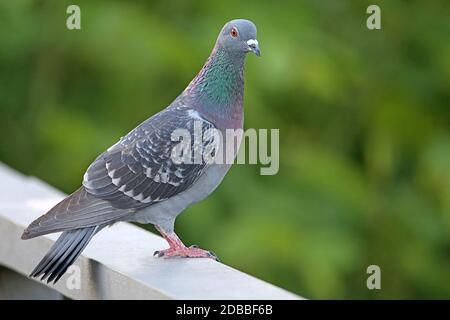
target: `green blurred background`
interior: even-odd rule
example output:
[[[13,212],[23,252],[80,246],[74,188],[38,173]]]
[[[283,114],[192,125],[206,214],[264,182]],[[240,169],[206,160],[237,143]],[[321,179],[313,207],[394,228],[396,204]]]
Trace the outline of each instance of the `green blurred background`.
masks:
[[[217,191],[205,201],[189,209],[177,219],[178,234],[188,244],[195,243],[215,251],[223,262],[309,298],[450,298],[450,18],[450,6],[448,1],[228,1],[62,1],[2,0],[0,6],[0,160],[20,171],[40,178],[68,193],[79,186],[85,169],[98,154],[139,123],[169,104],[185,87],[202,66],[223,24],[233,18],[249,18],[257,24],[262,57],[247,58],[245,104],[246,128],[280,128],[280,170],[276,176],[261,176],[256,165],[235,165]],[[381,6],[382,29],[374,32],[366,28],[366,8],[370,3]],[[80,4],[82,31],[70,31],[65,28],[68,4]],[[382,290],[366,289],[366,267],[372,264],[380,265],[382,274]]]

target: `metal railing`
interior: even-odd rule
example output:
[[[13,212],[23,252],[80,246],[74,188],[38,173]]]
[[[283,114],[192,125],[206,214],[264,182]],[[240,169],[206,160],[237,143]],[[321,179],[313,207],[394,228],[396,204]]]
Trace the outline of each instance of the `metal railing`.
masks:
[[[27,177],[11,169],[0,163],[0,267],[0,299],[56,299],[64,297],[76,299],[302,299],[296,295],[218,262],[208,259],[160,259],[153,257],[153,251],[168,246],[161,237],[129,223],[121,222],[101,232],[95,236],[75,263],[56,285],[48,285],[26,277],[47,251],[60,234],[52,234],[25,241],[20,238],[25,227],[36,218],[44,213],[64,197],[62,193],[34,177]]]

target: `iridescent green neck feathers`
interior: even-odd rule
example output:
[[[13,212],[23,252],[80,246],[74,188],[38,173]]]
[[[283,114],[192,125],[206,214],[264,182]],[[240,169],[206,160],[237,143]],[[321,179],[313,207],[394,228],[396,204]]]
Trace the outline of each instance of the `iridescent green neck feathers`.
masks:
[[[244,85],[244,63],[245,55],[232,55],[228,52],[219,46],[216,46],[209,57],[202,69],[185,90],[184,94],[189,96],[194,108],[203,113],[213,115],[218,118],[235,119],[242,119],[242,105]]]

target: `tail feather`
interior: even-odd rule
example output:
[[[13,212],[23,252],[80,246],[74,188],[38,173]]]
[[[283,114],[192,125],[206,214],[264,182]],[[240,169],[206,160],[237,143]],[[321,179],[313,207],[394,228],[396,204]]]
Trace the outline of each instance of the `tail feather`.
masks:
[[[44,280],[48,277],[47,282],[50,282],[57,277],[60,277],[67,270],[68,266],[64,269],[62,267],[72,260],[72,257],[78,257],[79,253],[81,253],[79,249],[81,247],[85,247],[85,238],[89,237],[90,229],[85,232],[81,233],[81,232],[77,234],[75,240],[71,241],[70,245],[67,250],[64,251],[63,255],[52,263],[47,269],[44,273],[42,280]]]
[[[33,271],[30,276],[36,277],[40,275],[49,264],[50,263],[59,259],[61,255],[65,252],[70,244],[70,238],[71,232],[65,232],[61,234],[61,235],[55,243],[40,262]]]
[[[102,229],[102,226],[93,226],[84,228],[71,230],[63,232],[62,234],[35,268],[30,275],[32,277],[38,277],[42,275],[41,281],[47,279],[47,283],[51,282],[56,283],[67,270],[70,265],[74,262],[95,234]]]
[[[61,262],[54,271],[52,271],[48,279],[49,282],[54,281],[55,284],[63,275],[66,271],[70,265],[72,265],[90,241],[95,234],[97,230],[92,230],[92,232],[86,234],[83,238],[77,245],[73,251],[68,255],[66,259],[62,260]]]

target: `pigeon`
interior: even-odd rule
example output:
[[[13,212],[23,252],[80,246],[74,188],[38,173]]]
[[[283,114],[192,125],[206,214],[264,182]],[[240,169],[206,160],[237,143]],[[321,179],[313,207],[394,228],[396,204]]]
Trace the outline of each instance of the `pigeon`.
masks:
[[[228,130],[243,130],[244,61],[247,53],[252,52],[260,57],[259,45],[256,36],[256,27],[253,22],[243,19],[236,19],[226,23],[221,30],[209,57],[200,71],[181,94],[167,107],[143,122],[96,158],[86,171],[80,188],[30,224],[23,232],[22,239],[28,239],[51,233],[63,232],[29,276],[55,284],[74,262],[95,235],[104,228],[120,221],[126,221],[153,225],[169,244],[169,248],[153,253],[158,257],[217,258],[215,254],[196,245],[186,246],[174,232],[175,219],[184,209],[204,199],[215,190],[231,167],[232,161],[197,161],[195,152],[182,152],[184,161],[175,156],[181,140],[174,139],[174,132],[181,130],[189,135],[183,145],[196,150],[213,150],[210,155],[219,155],[221,150],[224,158],[231,153],[232,160],[236,156],[241,136],[229,138],[224,133]],[[239,142],[228,152],[223,152],[226,143],[236,138]],[[196,127],[204,133],[201,140],[194,137]],[[216,139],[217,134],[206,135],[206,131],[222,133],[222,139]]]

